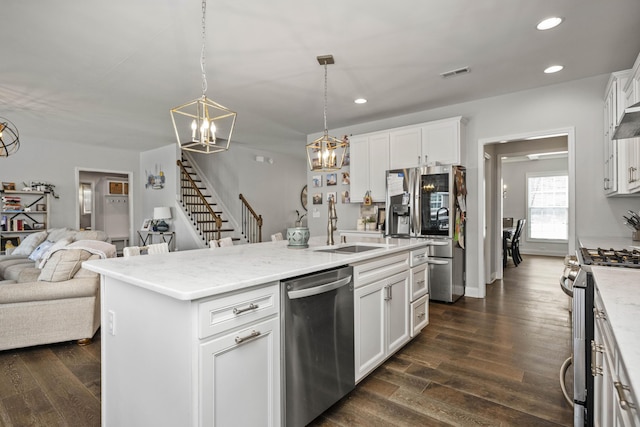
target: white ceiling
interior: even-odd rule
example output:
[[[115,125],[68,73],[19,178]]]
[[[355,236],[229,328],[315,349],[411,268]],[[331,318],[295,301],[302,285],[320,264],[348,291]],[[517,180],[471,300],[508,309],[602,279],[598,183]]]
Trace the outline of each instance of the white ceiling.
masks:
[[[207,63],[208,97],[238,112],[234,141],[278,150],[305,144],[307,134],[323,130],[324,68],[315,60],[318,55],[332,54],[337,64],[328,66],[328,129],[631,68],[640,50],[640,0],[574,0],[552,1],[512,0],[313,0],[209,0],[207,7]],[[169,109],[200,96],[201,3],[197,0],[67,0],[45,1],[3,0],[0,33],[0,114],[17,124],[24,145],[32,141],[70,141],[144,150],[175,142]],[[534,28],[538,21],[554,14],[566,19],[560,27],[542,33]],[[440,77],[440,73],[468,65],[472,73],[448,79]],[[552,64],[564,64],[565,70],[550,76],[541,71]],[[353,103],[355,97],[365,97],[370,101],[362,106]]]

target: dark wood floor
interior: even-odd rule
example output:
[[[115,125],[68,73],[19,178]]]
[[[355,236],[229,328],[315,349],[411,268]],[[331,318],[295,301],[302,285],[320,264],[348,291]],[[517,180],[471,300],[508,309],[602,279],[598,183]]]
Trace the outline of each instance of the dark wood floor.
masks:
[[[566,296],[559,289],[558,280],[562,270],[562,258],[526,256],[524,262],[516,268],[511,266],[505,271],[505,279],[487,286],[487,299],[464,298],[452,305],[430,303],[430,325],[416,338],[365,380],[351,393],[315,421],[313,426],[415,426],[460,425],[521,426],[572,425],[572,411],[562,396],[558,380],[559,367],[570,353],[569,319]],[[82,347],[69,343],[0,352],[0,426],[76,426],[87,427],[100,425],[100,342],[98,334],[92,345]]]
[[[313,426],[467,426],[478,425],[501,426],[572,426],[572,410],[563,397],[559,383],[559,369],[570,353],[570,318],[567,298],[557,285],[563,268],[563,258],[525,256],[525,261],[516,268],[511,264],[505,271],[505,279],[487,286],[487,299],[463,298],[453,305],[430,303],[430,323],[422,333],[357,386],[355,390],[313,422]]]

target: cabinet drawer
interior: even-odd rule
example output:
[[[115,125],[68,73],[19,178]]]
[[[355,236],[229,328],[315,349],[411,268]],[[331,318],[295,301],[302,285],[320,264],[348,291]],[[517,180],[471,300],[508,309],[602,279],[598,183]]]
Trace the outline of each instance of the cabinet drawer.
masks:
[[[377,281],[408,270],[409,266],[409,252],[404,252],[399,254],[377,258],[369,261],[353,264],[354,284],[356,288]]]
[[[236,327],[240,327],[246,324],[279,313],[279,282],[268,286],[220,298],[206,301],[199,304],[198,313],[198,337],[202,339]]]
[[[428,295],[424,295],[424,296],[412,303],[411,304],[411,337],[415,337],[429,322],[428,309],[429,300]]]
[[[410,300],[413,301],[422,296],[428,293],[428,280],[427,263],[416,267],[411,268],[410,292]]]

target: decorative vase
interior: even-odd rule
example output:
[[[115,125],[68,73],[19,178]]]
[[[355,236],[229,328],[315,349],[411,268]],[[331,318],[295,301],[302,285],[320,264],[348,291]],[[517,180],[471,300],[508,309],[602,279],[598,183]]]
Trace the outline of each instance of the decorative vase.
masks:
[[[310,232],[308,227],[293,227],[287,229],[288,248],[307,248],[310,236]]]

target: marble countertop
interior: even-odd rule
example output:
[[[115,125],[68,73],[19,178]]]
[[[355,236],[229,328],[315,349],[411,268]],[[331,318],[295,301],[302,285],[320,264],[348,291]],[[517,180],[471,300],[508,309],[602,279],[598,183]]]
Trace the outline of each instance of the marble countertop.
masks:
[[[287,240],[252,244],[235,245],[231,247],[199,249],[162,254],[87,261],[83,263],[83,267],[95,272],[180,300],[194,300],[302,275],[416,248],[427,245],[430,239],[405,239],[381,238],[377,243],[367,242],[361,244],[379,246],[379,249],[359,253],[345,254],[318,252],[318,249],[326,248],[326,237],[311,237],[308,249],[289,249]]]
[[[604,267],[592,266],[592,273],[605,308],[607,319],[610,324],[623,361],[626,368],[631,386],[637,397],[640,392],[640,332],[637,321],[640,316],[640,269],[612,267]]]

